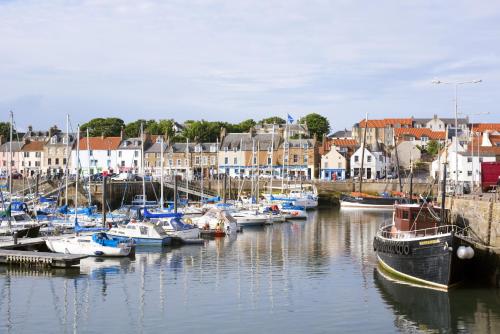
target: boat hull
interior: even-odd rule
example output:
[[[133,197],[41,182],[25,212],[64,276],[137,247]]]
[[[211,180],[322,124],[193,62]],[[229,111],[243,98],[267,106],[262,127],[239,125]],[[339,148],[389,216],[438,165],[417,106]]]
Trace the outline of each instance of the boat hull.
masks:
[[[131,251],[131,246],[117,247],[108,247],[100,245],[93,243],[83,243],[77,242],[61,239],[56,239],[54,240],[46,240],[46,244],[49,249],[53,252],[58,253],[78,255],[98,256],[111,257],[124,257],[129,255]]]
[[[446,289],[451,286],[458,283],[464,279],[465,269],[468,260],[460,260],[456,254],[456,250],[460,244],[460,240],[452,233],[448,233],[425,238],[399,239],[388,239],[377,235],[374,239],[374,248],[377,253],[377,257],[380,264],[385,270],[402,278],[418,283],[437,288]]]
[[[341,208],[359,208],[374,209],[389,210],[393,210],[395,203],[401,198],[389,197],[358,197],[345,195],[341,195],[340,200],[340,204]]]

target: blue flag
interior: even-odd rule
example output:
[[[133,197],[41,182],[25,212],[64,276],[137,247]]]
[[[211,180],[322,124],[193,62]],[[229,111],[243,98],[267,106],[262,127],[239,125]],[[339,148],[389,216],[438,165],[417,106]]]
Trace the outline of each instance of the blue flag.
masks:
[[[288,117],[288,121],[291,125],[293,123],[294,119],[292,118],[293,117],[288,114],[287,117]]]

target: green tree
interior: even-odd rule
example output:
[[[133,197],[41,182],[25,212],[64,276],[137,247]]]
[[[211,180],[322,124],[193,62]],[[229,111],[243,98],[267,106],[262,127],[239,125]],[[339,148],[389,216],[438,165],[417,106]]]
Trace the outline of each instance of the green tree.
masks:
[[[190,121],[185,123],[186,126],[183,132],[183,137],[188,139],[191,141],[212,142],[216,141],[219,135],[221,122],[210,122],[203,120],[199,121]]]
[[[246,132],[249,132],[250,128],[254,127],[256,124],[256,122],[252,119],[248,119],[239,123],[236,127],[238,131],[236,131],[242,133]]]
[[[115,118],[95,118],[84,124],[80,127],[81,131],[86,131],[88,127],[90,136],[102,136],[100,135],[109,136],[120,136],[121,129],[124,125],[123,119]]]
[[[6,142],[10,140],[10,123],[6,122],[0,122],[0,136],[2,136]],[[16,133],[15,128],[13,128],[13,139],[17,137],[15,137]]]
[[[301,123],[306,123],[311,136],[316,135],[319,140],[322,140],[323,135],[329,133],[330,129],[330,125],[328,119],[323,116],[316,113],[312,113],[307,115],[301,119]]]
[[[258,122],[261,124],[285,124],[286,122],[284,119],[276,116],[272,116],[274,117],[265,118]]]
[[[435,140],[430,140],[427,145],[427,153],[431,155],[431,156],[435,156],[439,151],[441,147],[441,145]]]
[[[154,133],[156,134],[160,134],[165,135],[169,138],[171,139],[175,136],[174,127],[173,129],[174,124],[174,120],[170,119],[163,119],[165,120],[161,120],[158,122],[158,126],[160,130],[160,133]]]

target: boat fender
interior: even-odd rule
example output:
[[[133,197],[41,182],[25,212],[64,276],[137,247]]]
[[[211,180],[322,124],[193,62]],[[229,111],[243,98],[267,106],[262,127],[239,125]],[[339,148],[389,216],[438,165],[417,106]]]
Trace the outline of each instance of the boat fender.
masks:
[[[399,255],[403,254],[403,246],[401,243],[397,245],[397,254]]]
[[[405,244],[403,248],[403,254],[405,255],[409,255],[410,251],[410,248],[408,244]]]
[[[186,224],[190,224],[191,226],[192,222],[192,219],[190,218],[186,218],[185,220]]]
[[[474,251],[472,247],[468,246],[466,248],[466,259],[472,259],[474,256]]]
[[[457,250],[457,254],[458,258],[463,260],[468,258],[467,255],[467,251],[465,246],[459,246]]]
[[[96,251],[93,253],[97,256],[101,256],[104,255],[104,252],[100,251]]]

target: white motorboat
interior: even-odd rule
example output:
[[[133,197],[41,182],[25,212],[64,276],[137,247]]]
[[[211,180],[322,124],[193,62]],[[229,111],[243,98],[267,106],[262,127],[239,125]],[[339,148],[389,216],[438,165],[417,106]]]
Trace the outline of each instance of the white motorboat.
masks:
[[[193,223],[197,224],[198,227],[204,229],[216,230],[223,231],[227,234],[236,234],[238,229],[238,224],[236,220],[227,210],[214,207],[206,212],[203,216],[199,217],[192,218]]]
[[[110,229],[108,232],[109,235],[117,238],[126,239],[133,239],[136,245],[169,245],[171,242],[171,237],[168,235],[166,233],[162,227],[149,222],[136,222],[135,220],[131,220],[127,225],[119,225]]]
[[[191,240],[200,238],[200,231],[198,227],[194,225],[185,223],[180,217],[175,217],[173,218],[161,218],[157,220],[156,224],[162,227],[167,234],[177,237],[183,240]]]
[[[76,236],[57,238],[50,238],[45,241],[47,246],[52,252],[68,254],[79,254],[93,256],[103,256],[107,257],[128,256],[135,245],[131,239],[113,238],[102,232],[101,232],[90,235]]]
[[[266,224],[269,220],[268,215],[257,212],[259,211],[246,210],[237,211],[231,212],[231,216],[237,221],[238,225],[243,227],[248,226],[262,226]]]

